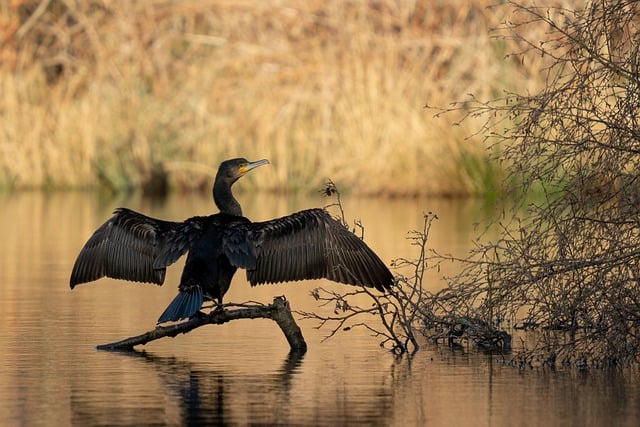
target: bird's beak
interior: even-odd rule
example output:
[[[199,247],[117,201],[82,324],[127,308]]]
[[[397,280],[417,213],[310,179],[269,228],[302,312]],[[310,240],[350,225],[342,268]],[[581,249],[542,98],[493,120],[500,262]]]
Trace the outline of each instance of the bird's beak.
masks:
[[[240,168],[240,174],[244,174],[253,169],[260,166],[267,164],[270,162],[266,159],[261,159],[263,160],[253,161],[255,162],[250,162]]]

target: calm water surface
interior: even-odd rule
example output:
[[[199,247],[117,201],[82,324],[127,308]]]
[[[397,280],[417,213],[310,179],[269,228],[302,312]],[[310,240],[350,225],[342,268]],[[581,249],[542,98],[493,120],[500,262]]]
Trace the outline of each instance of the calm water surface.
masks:
[[[93,346],[141,333],[154,327],[156,319],[175,294],[181,263],[170,269],[164,287],[104,280],[69,290],[68,278],[74,258],[92,231],[104,221],[115,207],[124,205],[158,217],[176,220],[213,211],[209,197],[175,196],[161,203],[137,199],[101,200],[90,194],[21,194],[0,196],[0,229],[3,242],[0,265],[0,425],[16,426],[95,425],[408,425],[531,426],[544,425],[638,425],[640,421],[640,388],[637,373],[520,371],[505,367],[485,356],[425,346],[412,358],[396,359],[378,347],[377,340],[357,328],[321,343],[326,331],[317,331],[313,322],[299,321],[310,349],[303,355],[289,354],[288,345],[275,324],[268,320],[242,320],[219,326],[203,327],[189,334],[153,342],[134,353],[97,352]],[[481,220],[481,208],[473,203],[421,200],[400,201],[346,200],[346,215],[363,220],[366,239],[385,261],[414,254],[404,238],[408,230],[421,228],[423,211],[436,211],[440,218],[431,233],[431,246],[442,252],[463,253],[473,235],[473,222]],[[270,302],[274,295],[286,294],[294,309],[321,311],[307,293],[321,282],[250,288],[239,273],[226,299],[235,302],[250,300]],[[247,217],[260,220],[327,203],[325,199],[275,199],[240,195]],[[431,286],[441,286],[433,277]]]

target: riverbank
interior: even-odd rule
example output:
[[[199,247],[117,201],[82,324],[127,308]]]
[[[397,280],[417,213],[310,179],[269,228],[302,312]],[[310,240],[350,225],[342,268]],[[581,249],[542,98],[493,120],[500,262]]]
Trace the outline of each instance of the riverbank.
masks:
[[[269,158],[274,172],[250,182],[261,191],[315,191],[329,177],[345,191],[359,194],[391,196],[424,195],[455,196],[483,195],[496,190],[502,181],[502,168],[491,162],[481,136],[473,136],[481,125],[472,119],[459,126],[453,124],[459,117],[434,118],[434,112],[423,106],[446,106],[471,94],[483,100],[502,96],[505,89],[536,87],[540,64],[515,61],[504,56],[521,48],[491,33],[510,13],[507,7],[492,8],[490,0],[418,2],[401,5],[386,0],[365,4],[328,1],[274,3],[119,1],[109,3],[81,2],[72,10],[69,2],[52,1],[40,11],[37,2],[24,0],[6,7],[0,70],[0,148],[0,187],[15,189],[32,188],[69,189],[102,187],[117,193],[160,183],[174,189],[207,189],[220,160],[232,157]]]

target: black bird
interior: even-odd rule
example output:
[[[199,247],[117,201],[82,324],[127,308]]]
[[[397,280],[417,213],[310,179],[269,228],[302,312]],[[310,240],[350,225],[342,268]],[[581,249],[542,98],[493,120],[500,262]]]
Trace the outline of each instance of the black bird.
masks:
[[[220,212],[209,216],[196,216],[179,223],[155,219],[125,208],[116,209],[113,216],[95,231],[80,252],[72,270],[70,284],[72,289],[79,284],[96,280],[104,276],[132,281],[154,283],[160,285],[164,282],[166,268],[188,251],[187,258],[179,285],[179,293],[158,319],[158,323],[193,317],[199,310],[205,300],[216,300],[220,305],[238,267],[245,269],[250,285],[323,278],[347,284],[374,287],[383,292],[391,287],[393,280],[391,272],[374,252],[361,240],[323,209],[309,209],[266,222],[252,222],[243,216],[240,205],[231,192],[231,185],[255,167],[270,163],[266,160],[250,162],[243,158],[224,161],[219,167],[213,187],[213,198]]]

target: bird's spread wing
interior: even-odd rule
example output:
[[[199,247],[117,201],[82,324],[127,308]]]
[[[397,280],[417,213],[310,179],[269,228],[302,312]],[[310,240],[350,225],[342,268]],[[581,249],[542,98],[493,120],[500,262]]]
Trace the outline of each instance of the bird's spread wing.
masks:
[[[389,289],[393,282],[393,276],[384,263],[363,241],[334,219],[323,209],[310,209],[270,221],[248,224],[247,239],[254,248],[256,263],[255,269],[247,269],[247,277],[252,285],[310,279],[325,278],[341,283],[374,287],[382,291]]]
[[[71,274],[70,283],[71,288],[78,284],[89,282],[105,276],[118,279],[159,284],[163,283],[167,266],[174,262],[188,250],[190,242],[198,232],[198,224],[195,218],[182,223],[158,220],[124,208],[120,208],[114,211],[114,215],[94,232],[78,255]]]

